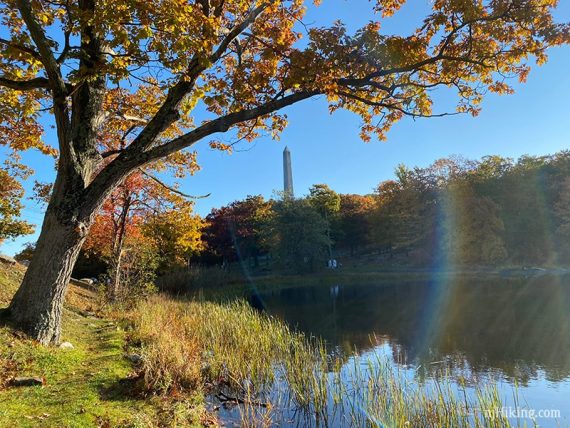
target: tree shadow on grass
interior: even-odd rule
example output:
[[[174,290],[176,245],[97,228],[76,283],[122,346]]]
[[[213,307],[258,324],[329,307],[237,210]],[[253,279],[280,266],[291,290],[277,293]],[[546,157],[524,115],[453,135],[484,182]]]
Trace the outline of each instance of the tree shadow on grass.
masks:
[[[144,386],[144,378],[141,374],[136,373],[132,375],[115,381],[110,384],[101,385],[98,389],[100,399],[106,401],[121,401],[119,402],[138,400],[145,400],[148,396],[148,392]]]
[[[0,308],[0,327],[6,327],[10,329],[13,335],[19,338],[31,339],[22,331],[20,329],[17,325],[12,319],[10,311],[8,307]]]

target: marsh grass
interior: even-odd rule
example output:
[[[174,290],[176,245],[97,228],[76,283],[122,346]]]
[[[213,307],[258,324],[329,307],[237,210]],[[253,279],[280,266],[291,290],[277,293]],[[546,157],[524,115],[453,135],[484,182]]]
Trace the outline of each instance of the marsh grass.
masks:
[[[422,383],[398,370],[380,355],[367,355],[366,360],[355,356],[345,368],[337,373],[337,393],[346,398],[341,403],[344,422],[353,426],[428,427],[511,427],[511,421],[501,416],[500,409],[504,406],[494,383],[476,385],[469,387],[456,381],[446,373]]]
[[[282,366],[290,377],[299,383],[299,401],[304,400],[303,393],[314,390],[300,383],[306,380],[299,368],[315,367],[322,354],[315,352],[322,346],[300,334],[291,332],[286,326],[276,320],[258,313],[244,302],[235,302],[224,305],[205,302],[182,302],[158,296],[141,303],[133,313],[134,329],[132,339],[142,344],[145,378],[148,387],[164,393],[171,388],[188,389],[200,384],[210,386],[225,387],[243,394],[256,395],[268,390],[276,381],[277,366]]]
[[[133,339],[141,344],[146,386],[164,394],[174,390],[198,388],[225,403],[232,402],[239,413],[241,426],[269,426],[294,421],[302,426],[315,426],[472,427],[510,427],[511,421],[500,417],[496,410],[503,406],[497,389],[493,384],[465,386],[444,373],[436,378],[423,382],[397,369],[381,355],[354,356],[342,359],[329,356],[323,343],[293,331],[279,321],[254,310],[242,302],[224,304],[190,301],[176,301],[163,296],[157,296],[139,305],[133,316]]]

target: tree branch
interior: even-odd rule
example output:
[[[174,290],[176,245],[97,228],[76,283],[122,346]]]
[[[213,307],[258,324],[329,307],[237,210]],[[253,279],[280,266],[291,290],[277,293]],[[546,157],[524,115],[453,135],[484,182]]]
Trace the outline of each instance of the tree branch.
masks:
[[[180,115],[178,110],[180,103],[187,94],[191,92],[194,87],[195,83],[201,74],[207,67],[206,63],[208,62],[212,64],[218,61],[231,43],[242,32],[253,23],[258,16],[271,4],[267,1],[251,11],[245,19],[239,24],[234,27],[223,40],[215,51],[208,58],[206,62],[202,60],[196,55],[191,59],[186,76],[176,84],[169,90],[165,101],[158,111],[132,143],[131,147],[141,152],[145,151],[153,144],[157,137],[173,123],[179,119]]]
[[[141,168],[138,170],[144,175],[152,180],[169,191],[189,199],[203,199],[209,197],[211,193],[205,195],[197,196],[187,194],[173,187],[168,185],[156,177],[148,173]]]
[[[102,153],[101,152],[101,157],[104,159],[111,156],[120,154],[121,153],[125,150],[123,149],[115,149],[113,150],[109,150]]]
[[[14,80],[10,79],[0,76],[0,85],[11,89],[23,91],[37,89],[49,89],[50,85],[48,79],[41,77],[34,78],[29,80]]]
[[[355,86],[373,86],[379,89],[389,91],[390,88],[373,81],[372,79],[388,76],[401,73],[412,72],[427,65],[434,64],[441,61],[462,62],[469,63],[487,68],[493,68],[484,62],[486,58],[478,59],[469,57],[472,51],[471,46],[467,55],[457,56],[445,54],[454,37],[463,29],[468,28],[471,35],[472,29],[472,25],[492,22],[507,18],[510,10],[513,5],[511,4],[504,12],[489,16],[482,16],[466,21],[455,27],[444,37],[436,54],[417,62],[397,67],[382,69],[373,72],[362,78],[351,78],[339,79],[338,83],[344,86],[348,85]]]
[[[71,49],[70,42],[71,31],[70,30],[66,30],[64,36],[64,47],[61,53],[58,57],[56,61],[59,64],[61,64],[66,60],[69,53]]]
[[[429,118],[442,117],[461,114],[459,112],[447,113],[432,114],[428,114],[416,113],[412,111],[407,110],[402,107],[395,104],[388,103],[382,102],[375,102],[359,96],[355,94],[348,93],[343,91],[339,91],[339,95],[349,98],[369,106],[376,107],[382,107],[390,110],[394,110],[398,111],[407,116],[410,116],[414,118]]]
[[[257,19],[270,4],[270,2],[261,3],[257,8],[253,9],[243,21],[232,29],[220,44],[218,48],[210,58],[210,60],[212,63],[217,61],[223,54],[234,40]]]
[[[151,161],[158,159],[184,149],[192,145],[203,138],[215,133],[225,132],[234,125],[254,119],[272,113],[285,107],[319,94],[317,91],[298,92],[291,94],[277,100],[273,100],[263,105],[257,107],[228,114],[206,123],[193,130],[162,145],[156,147],[144,153],[145,163]]]
[[[72,159],[73,155],[70,140],[70,121],[67,102],[68,88],[62,76],[60,68],[52,52],[44,31],[34,15],[30,0],[17,0],[17,6],[23,19],[38,50],[39,54],[40,60],[44,66],[50,88],[52,92],[54,113],[57,130],[58,140],[61,159]]]
[[[50,82],[50,86],[55,96],[67,96],[67,89],[58,64],[52,52],[45,33],[35,17],[30,0],[17,0],[18,8],[22,17],[39,52],[39,58],[45,67],[46,73]]]
[[[12,41],[1,38],[0,39],[0,44],[11,47],[18,50],[26,53],[36,59],[41,60],[41,58],[39,54],[36,50],[31,47],[12,42]]]
[[[273,100],[260,106],[228,114],[206,123],[191,131],[164,144],[143,152],[133,148],[132,144],[126,149],[120,152],[117,157],[104,168],[88,186],[83,196],[84,205],[82,209],[86,212],[91,212],[93,206],[97,206],[99,201],[107,197],[113,187],[127,177],[132,171],[158,159],[165,157],[171,154],[189,147],[204,138],[212,134],[226,131],[235,124],[254,119],[272,113],[285,107],[319,94],[319,91],[306,91],[291,94],[277,100]]]

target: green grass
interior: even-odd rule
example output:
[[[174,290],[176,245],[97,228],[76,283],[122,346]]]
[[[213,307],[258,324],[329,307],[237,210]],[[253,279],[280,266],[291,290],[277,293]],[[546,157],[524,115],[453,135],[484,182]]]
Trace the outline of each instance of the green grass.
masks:
[[[69,313],[66,318],[64,339],[74,344],[75,349],[70,350],[34,345],[31,341],[14,338],[12,330],[5,327],[0,330],[1,358],[4,364],[12,367],[11,373],[20,376],[37,376],[45,378],[46,384],[41,387],[29,387],[7,388],[0,391],[0,400],[3,404],[0,409],[0,426],[38,426],[40,421],[43,426],[68,426],[73,427],[102,425],[106,422],[114,425],[126,425],[137,420],[137,415],[148,411],[148,404],[143,400],[122,395],[122,383],[133,369],[123,355],[123,333],[117,330],[116,326],[102,320],[85,318]]]
[[[199,424],[204,411],[202,394],[188,394],[182,401],[142,394],[131,362],[125,358],[125,333],[119,322],[94,317],[81,315],[86,307],[91,310],[98,296],[75,287],[70,287],[69,301],[81,307],[68,305],[65,310],[62,340],[71,342],[74,346],[72,350],[41,346],[23,337],[6,325],[0,327],[0,411],[0,427],[119,427],[190,426]],[[23,273],[22,269],[0,267],[0,307],[5,306],[18,285]],[[23,387],[9,387],[9,379],[16,376],[45,377],[45,386]]]

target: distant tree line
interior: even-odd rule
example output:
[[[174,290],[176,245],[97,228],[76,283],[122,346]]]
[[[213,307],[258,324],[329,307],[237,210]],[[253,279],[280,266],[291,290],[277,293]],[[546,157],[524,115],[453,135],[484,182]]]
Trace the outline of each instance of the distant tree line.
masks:
[[[477,161],[454,157],[438,160],[426,168],[398,166],[393,180],[383,181],[370,195],[338,194],[324,184],[314,185],[306,197],[297,199],[278,198],[267,201],[262,196],[252,196],[212,211],[205,219],[203,260],[223,264],[241,260],[258,267],[260,257],[271,260],[272,266],[304,271],[325,265],[326,258],[376,254],[378,263],[401,263],[422,266],[440,266],[553,265],[570,263],[570,152],[564,151],[548,156],[524,156],[516,160],[499,156],[487,156]]]
[[[447,266],[567,265],[570,261],[570,151],[564,151],[548,156],[524,156],[516,160],[498,156],[487,156],[477,161],[456,157],[441,159],[424,168],[397,166],[394,180],[382,181],[370,195],[339,194],[323,183],[311,187],[307,196],[293,199],[283,194],[268,200],[261,196],[250,196],[213,210],[204,219],[193,212],[193,205],[175,189],[164,189],[163,185],[144,175],[137,175],[118,188],[101,210],[76,266],[76,276],[107,275],[111,298],[120,295],[121,283],[147,287],[155,276],[194,265],[213,266],[229,270],[238,264],[251,271],[311,272],[326,267],[328,259],[346,260],[363,258],[378,265]],[[27,247],[19,258],[28,260],[33,253],[33,247]],[[130,288],[123,286],[123,294]]]

